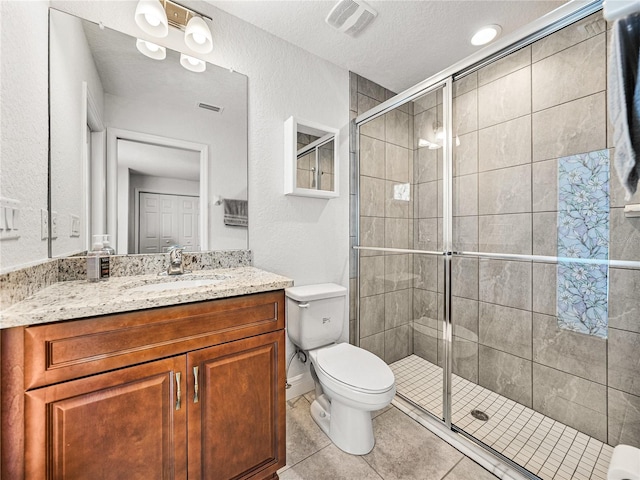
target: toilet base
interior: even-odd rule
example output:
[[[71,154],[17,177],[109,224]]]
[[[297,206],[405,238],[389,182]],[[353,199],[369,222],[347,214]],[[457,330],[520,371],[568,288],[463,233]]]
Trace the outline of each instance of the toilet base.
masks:
[[[311,416],[318,425],[337,447],[349,454],[358,455],[364,455],[369,453],[375,445],[372,424],[371,412],[353,408],[334,400],[330,401],[324,393],[311,404]]]

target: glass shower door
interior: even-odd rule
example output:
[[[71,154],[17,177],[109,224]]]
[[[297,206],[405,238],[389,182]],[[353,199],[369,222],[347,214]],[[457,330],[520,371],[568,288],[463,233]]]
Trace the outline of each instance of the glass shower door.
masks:
[[[420,406],[442,420],[444,416],[443,387],[444,346],[442,342],[444,310],[444,280],[443,171],[445,132],[446,125],[443,106],[444,86],[439,86],[420,96],[359,125],[358,133],[359,165],[359,336],[360,346],[377,354],[390,365],[396,376],[398,394],[412,403]]]

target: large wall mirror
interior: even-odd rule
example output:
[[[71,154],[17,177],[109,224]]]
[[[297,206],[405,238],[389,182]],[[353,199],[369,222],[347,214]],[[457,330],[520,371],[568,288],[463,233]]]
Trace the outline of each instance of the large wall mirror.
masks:
[[[180,244],[188,250],[248,249],[247,187],[247,76],[207,63],[205,72],[192,72],[180,65],[180,52],[167,50],[164,60],[151,59],[137,51],[135,38],[51,8],[50,13],[50,202],[51,228],[50,235],[51,257],[76,254],[90,249],[92,235],[109,234],[118,253],[162,253],[171,245]]]

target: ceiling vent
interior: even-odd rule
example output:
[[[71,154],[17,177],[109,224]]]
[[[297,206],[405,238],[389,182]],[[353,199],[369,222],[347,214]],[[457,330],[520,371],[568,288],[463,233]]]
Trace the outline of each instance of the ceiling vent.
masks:
[[[371,23],[377,15],[376,11],[362,0],[340,0],[331,11],[325,20],[328,24],[343,33],[355,37]]]

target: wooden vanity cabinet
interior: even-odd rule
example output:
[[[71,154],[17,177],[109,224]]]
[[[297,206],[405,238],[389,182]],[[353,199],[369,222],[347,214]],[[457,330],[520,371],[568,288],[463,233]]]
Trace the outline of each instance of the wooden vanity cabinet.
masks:
[[[3,394],[5,390],[5,372],[15,372],[20,366],[14,354],[23,352],[23,406],[2,397],[2,479],[178,479],[278,479],[276,471],[285,465],[285,434],[284,293],[279,291],[224,299],[26,328],[2,332]],[[24,439],[20,446],[11,436],[13,432]],[[19,391],[15,381],[8,390]],[[6,358],[5,352],[13,353],[14,359]],[[16,426],[23,420],[23,431]]]

